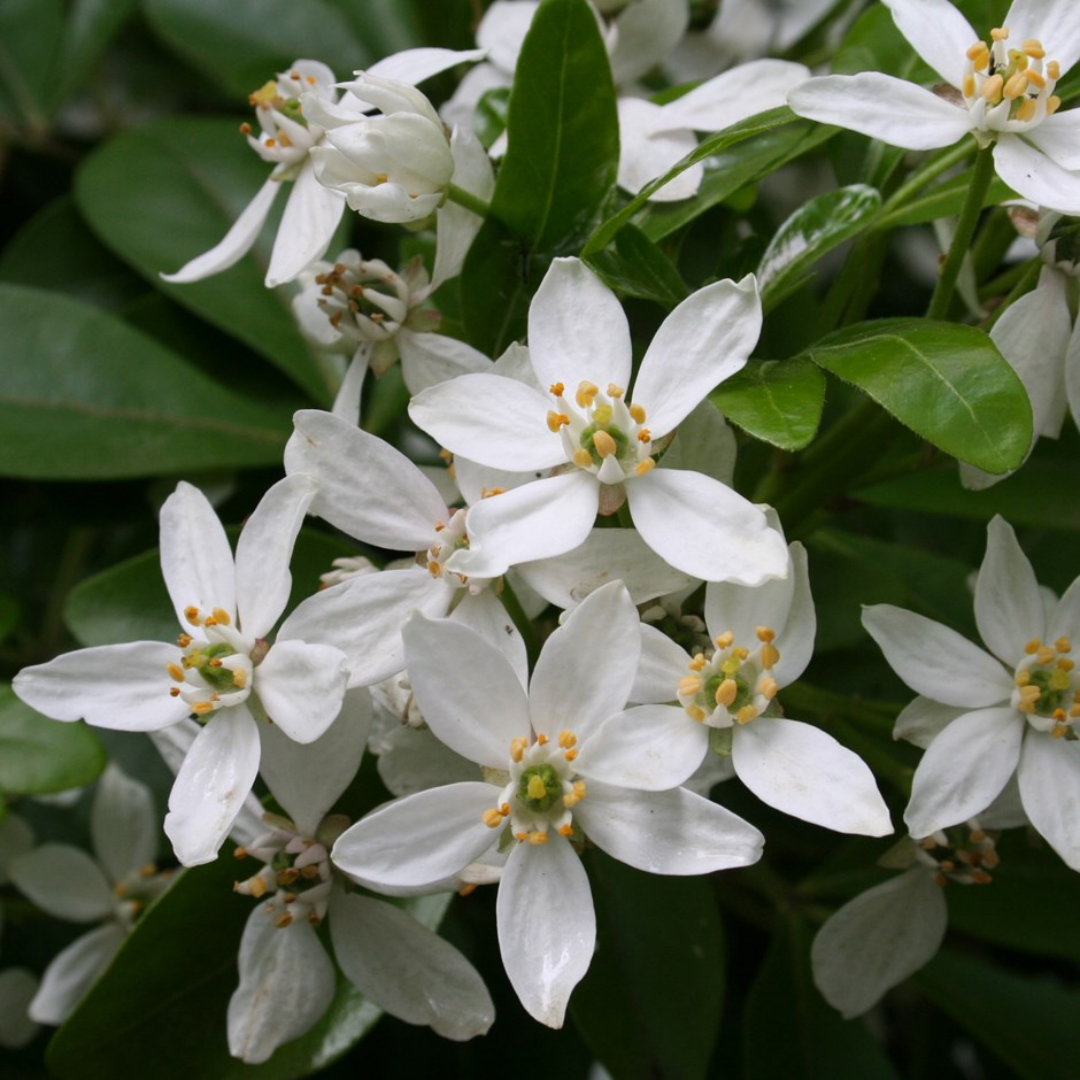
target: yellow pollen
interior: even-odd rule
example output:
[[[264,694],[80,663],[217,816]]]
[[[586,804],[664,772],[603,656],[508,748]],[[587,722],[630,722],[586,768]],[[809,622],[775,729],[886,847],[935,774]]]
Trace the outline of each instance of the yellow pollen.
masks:
[[[280,131],[278,136],[278,140],[283,147],[289,148],[293,145],[292,141],[284,131]]]
[[[520,843],[525,841],[528,836],[528,832],[522,832],[514,834],[515,839]]]
[[[558,833],[565,838],[569,838],[573,832],[573,828],[571,824],[564,824],[557,829]]]
[[[680,696],[693,696],[700,692],[702,688],[701,680],[695,676],[691,675],[681,678],[678,684],[677,693]]]
[[[501,494],[505,493],[505,489],[500,487],[494,487],[489,489],[482,489],[481,496],[484,499],[490,498]]]
[[[735,699],[738,693],[738,685],[734,680],[729,678],[722,681],[716,691],[715,698],[717,704],[726,707],[730,706]]]
[[[532,799],[542,799],[546,794],[546,787],[542,778],[537,775],[533,775],[529,780],[527,788],[528,796]]]
[[[448,464],[453,462],[453,454],[448,450],[444,448],[439,450],[439,457]]]
[[[246,687],[247,681],[247,671],[241,667],[233,671],[233,682],[236,687],[242,689]]]
[[[623,396],[625,392],[625,388],[619,386],[613,383],[609,383],[607,387],[607,393],[610,398],[619,398]]]
[[[749,654],[748,650],[744,647],[738,647],[733,650],[733,655],[741,661],[746,659]]]
[[[546,734],[538,734],[537,741],[538,745],[544,746],[548,743],[549,739]]]
[[[491,828],[496,828],[502,825],[504,820],[503,816],[498,809],[491,808],[484,811],[482,817],[484,824]]]
[[[755,707],[751,705],[747,705],[740,709],[736,715],[737,722],[741,725],[745,725],[757,717],[758,713]]]
[[[685,710],[688,716],[693,720],[700,723],[705,721],[707,715],[705,711],[696,705],[690,705],[685,708]]]
[[[635,404],[631,404],[629,407],[629,412],[632,418],[636,423],[640,424],[644,423],[646,416],[646,411],[641,405]]]
[[[540,846],[545,845],[548,841],[548,836],[546,832],[535,831],[528,833],[528,844],[535,846]]]
[[[215,607],[212,611],[212,614],[217,623],[223,625],[231,625],[231,617],[225,610],[219,607]]]
[[[1009,35],[1009,31],[1007,27],[991,29],[990,34],[991,38],[995,41],[1003,41],[1008,39]]]
[[[761,657],[763,666],[767,670],[772,669],[780,659],[780,654],[778,649],[772,644],[764,644],[761,650]]]
[[[655,459],[650,457],[638,463],[635,467],[634,471],[636,476],[642,476],[652,471],[656,464]]]
[[[374,186],[377,186],[387,182],[388,178],[388,174],[384,173],[379,173],[375,175]]]
[[[218,625],[217,621],[213,615],[211,614],[204,619],[203,625],[206,627],[210,627]]]
[[[555,382],[549,388],[549,392],[556,397],[562,397],[565,391],[565,385],[561,382]]]
[[[176,663],[169,663],[167,666],[167,670],[171,678],[178,682],[185,682],[185,676],[183,671]]]
[[[1061,653],[1067,653],[1071,651],[1072,647],[1070,638],[1063,636],[1055,640],[1054,646],[1057,651]]]
[[[1061,98],[1056,95],[1052,95],[1047,99],[1046,106],[1047,115],[1052,115],[1060,108],[1061,102]]]
[[[181,633],[177,639],[177,643],[181,649],[185,649],[192,643],[192,639],[189,635]]]
[[[1068,715],[1071,719],[1075,719],[1080,717],[1080,705],[1075,705],[1075,704],[1070,707]]]
[[[706,665],[706,661],[704,655],[701,653],[697,653],[693,658],[688,665],[692,671],[702,671]]]
[[[170,687],[169,692],[170,696],[175,697],[179,696],[180,692],[179,687]]]
[[[1052,60],[1047,63],[1045,71],[1047,77],[1055,81],[1057,81],[1060,77],[1060,66],[1057,60]]]
[[[220,668],[223,662],[220,658],[214,657],[209,661],[209,665],[216,668]]]
[[[572,791],[563,797],[563,803],[565,808],[569,809],[573,808],[576,804],[586,797],[587,791],[585,782],[581,780],[573,781]]]
[[[1036,39],[1027,39],[1022,46],[1022,50],[1025,55],[1033,59],[1041,59],[1045,58],[1045,50],[1041,42]]]
[[[778,683],[774,678],[768,677],[759,683],[759,691],[766,699],[770,700],[774,699],[779,689]]]
[[[441,565],[436,561],[429,561],[427,564],[427,569],[433,578],[438,578],[441,574]]]
[[[1029,69],[1025,73],[1029,83],[1042,90],[1046,85],[1046,81],[1043,75],[1039,72],[1033,69]]]
[[[574,761],[578,755],[578,750],[574,748],[570,748],[565,751],[564,754],[565,759],[569,762]]]
[[[981,93],[988,103],[995,104],[1001,100],[1004,84],[1004,80],[1000,74],[996,74],[986,79],[982,87]]]
[[[729,630],[724,632],[715,639],[717,646],[721,649],[726,649],[731,646],[734,640],[734,636],[732,631]]]
[[[269,148],[274,148],[277,144],[276,140],[272,137],[268,137],[265,142],[265,146]]]
[[[1045,647],[1036,654],[1036,661],[1041,665],[1049,665],[1055,658],[1055,654],[1052,649]]]
[[[1029,655],[1036,653],[1042,646],[1041,639],[1031,639],[1024,647],[1024,652]]]
[[[591,455],[584,447],[579,447],[574,452],[572,456],[573,463],[582,468],[590,468],[593,463]]]
[[[1032,120],[1035,116],[1037,112],[1037,103],[1035,99],[1027,98],[1018,107],[1015,115],[1015,119],[1025,122]]]
[[[638,441],[645,443],[651,442],[651,431],[647,428],[641,428],[638,432],[637,437]]]
[[[759,641],[764,642],[771,642],[775,640],[776,634],[772,628],[765,626],[758,626],[756,629],[756,635]]]
[[[184,609],[184,615],[188,622],[196,626],[201,625],[201,621],[198,608],[194,606],[190,606]]]
[[[283,912],[275,918],[274,921],[275,926],[283,929],[291,925],[293,921],[293,918],[291,914],[287,912]]]
[[[989,49],[984,42],[978,41],[969,48],[966,53],[967,58],[971,60],[975,71],[981,71],[988,67],[990,56]]]
[[[973,74],[966,74],[963,81],[962,91],[965,98],[970,98],[974,97],[975,91],[975,79]]]
[[[1059,691],[1068,689],[1070,685],[1070,677],[1069,672],[1058,667],[1052,673],[1049,682],[1051,690]]]
[[[593,436],[593,445],[602,458],[607,458],[616,454],[617,450],[617,445],[615,441],[609,433],[601,429],[596,431]]]
[[[1030,670],[1025,668],[1016,673],[1015,681],[1016,685],[1021,687],[1026,686],[1030,683]]]
[[[510,755],[512,760],[516,763],[520,763],[524,753],[528,746],[528,740],[523,737],[519,737],[512,740],[510,747]]]
[[[1003,88],[1003,97],[1009,100],[1014,100],[1024,95],[1028,86],[1028,81],[1026,75],[1022,72],[1016,72],[1005,84]]]
[[[973,829],[968,836],[972,844],[980,844],[984,842],[986,838],[985,833],[980,829]]]
[[[476,889],[478,885],[471,883],[467,884],[464,884],[459,887],[457,894],[458,895],[464,898],[472,894]]]
[[[249,104],[256,107],[261,106],[268,106],[276,100],[278,95],[276,82],[273,80],[268,80],[263,86],[249,94],[248,98]]]
[[[552,432],[558,432],[560,428],[569,424],[569,416],[552,410],[547,413],[547,425]]]
[[[192,705],[192,712],[198,715],[205,715],[215,710],[212,702],[206,701],[198,702]]]
[[[1031,701],[1032,702],[1037,701],[1041,694],[1041,689],[1036,685],[1028,685],[1021,688],[1019,692],[1020,699],[1025,702]]]
[[[599,387],[588,381],[583,381],[579,383],[575,398],[577,405],[581,408],[589,408],[599,391]]]
[[[563,729],[558,736],[558,744],[560,748],[567,749],[575,746],[577,742],[576,736],[569,729]]]

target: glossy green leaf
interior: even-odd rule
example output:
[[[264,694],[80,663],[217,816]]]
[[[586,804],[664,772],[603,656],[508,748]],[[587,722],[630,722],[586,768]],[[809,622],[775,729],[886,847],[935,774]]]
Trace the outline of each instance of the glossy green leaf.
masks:
[[[658,876],[637,871],[596,850],[589,852],[587,862],[598,920],[598,949],[589,970],[570,1000],[575,1026],[610,1074],[624,1080],[644,1080],[661,1076],[692,1080],[705,1076],[721,1020],[725,977],[725,950],[722,926],[707,879]]]
[[[824,402],[825,378],[811,362],[797,358],[789,361],[751,361],[738,373],[727,380],[710,395],[710,399],[730,421],[756,438],[785,450],[799,450],[811,442],[818,430]]]
[[[268,290],[263,283],[276,223],[274,215],[252,252],[227,271],[201,282],[175,285],[161,280],[160,273],[175,271],[191,259],[217,244],[268,177],[268,166],[250,151],[232,120],[175,117],[126,132],[105,144],[83,164],[76,178],[76,198],[80,209],[100,239],[153,285],[271,361],[321,404],[330,404],[331,385],[300,334],[289,307],[287,290]],[[279,195],[277,211],[284,207],[284,198]]]
[[[69,790],[91,783],[103,770],[107,760],[105,752],[94,733],[82,723],[66,723],[44,717],[18,699],[9,685],[0,683],[0,790],[7,794],[39,795]]]
[[[787,219],[771,240],[758,266],[757,275],[764,311],[768,312],[803,282],[811,266],[824,255],[845,241],[857,235],[868,227],[881,206],[881,196],[876,189],[863,185],[852,185],[820,195],[809,201]]]
[[[42,290],[0,285],[0,332],[8,359],[0,392],[0,474],[19,477],[96,479],[173,474],[200,469],[262,465],[278,462],[289,433],[287,422],[200,374],[156,342],[102,311]]]
[[[921,437],[960,460],[997,475],[1017,467],[1027,454],[1032,438],[1031,408],[1021,381],[987,335],[974,327],[908,318],[858,324],[826,337],[806,352],[820,367],[855,385]]]
[[[583,233],[614,184],[619,152],[616,100],[606,51],[594,11],[585,0],[542,0],[520,51],[508,111],[508,146],[492,199],[492,213],[508,226],[513,234],[537,250],[554,250]]]
[[[677,269],[670,259],[635,226],[628,224],[621,229],[615,238],[614,249],[610,247],[596,253],[586,260],[610,288],[626,295],[654,301],[671,310],[687,296],[687,288]]]
[[[1080,1057],[1080,1029],[1074,1021],[1080,1006],[1080,994],[1073,979],[1071,985],[1056,977],[1030,978],[999,968],[967,956],[945,951],[916,977],[920,986],[930,999],[967,1030],[972,1037],[1001,1058],[1018,1076],[1027,1080],[1073,1080]]]
[[[462,314],[469,342],[487,355],[497,358],[511,342],[524,338],[530,296],[539,285],[545,268],[537,259],[530,259],[527,248],[497,219],[489,218],[480,229],[467,254],[460,281]]]
[[[942,218],[959,216],[972,178],[973,170],[969,168],[943,183],[922,192],[879,223],[883,227],[899,227],[933,222]],[[986,207],[995,206],[1015,196],[1011,189],[996,176],[991,181],[982,205]]]
[[[812,984],[809,961],[809,930],[804,924],[794,922],[777,930],[771,950],[761,966],[746,1003],[743,1032],[744,1059],[743,1080],[804,1080],[816,1080],[827,1077],[857,1077],[861,1080],[898,1080],[895,1071],[861,1019],[845,1021],[827,1004]]]
[[[215,862],[182,872],[168,891],[145,912],[110,967],[49,1044],[47,1061],[51,1074],[63,1080],[113,1080],[116,1076],[152,1077],[156,1080],[188,1080],[192,1078],[282,1080],[305,1076],[329,1064],[364,1036],[381,1012],[339,974],[338,990],[329,1010],[308,1034],[281,1047],[264,1065],[250,1066],[229,1057],[226,1039],[226,1009],[238,981],[236,961],[242,931],[255,900],[232,893],[233,882],[256,867],[250,862],[240,865],[225,852]],[[430,928],[437,928],[449,900],[448,896],[407,899],[402,905]]]

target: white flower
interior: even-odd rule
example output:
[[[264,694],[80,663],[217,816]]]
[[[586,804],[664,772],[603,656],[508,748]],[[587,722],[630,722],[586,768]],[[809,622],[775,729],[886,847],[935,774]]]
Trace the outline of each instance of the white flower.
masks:
[[[975,620],[989,653],[949,629],[918,614],[883,604],[864,608],[863,622],[898,675],[922,696],[902,715],[905,733],[920,726],[938,729],[916,771],[905,820],[913,836],[922,837],[981,814],[1016,775],[1023,808],[1031,822],[1071,868],[1080,869],[1080,831],[1076,826],[1080,795],[1080,742],[1073,727],[1080,714],[1080,676],[1071,657],[1072,643],[1080,631],[1080,578],[1049,611],[1030,565],[1007,522],[996,516],[989,526],[987,550],[975,588]]]
[[[735,774],[763,802],[793,816],[839,831],[877,836],[892,832],[888,811],[863,760],[814,726],[779,716],[774,704],[778,692],[801,675],[812,655],[816,624],[804,548],[797,542],[790,545],[788,577],[753,588],[730,584],[710,584],[706,590],[705,617],[712,649],[691,656],[659,630],[643,625],[643,661],[632,695],[634,701],[665,702],[677,698],[681,709],[655,705],[648,722],[663,729],[670,739],[695,745],[698,763],[704,759],[710,746],[730,757]]]
[[[171,875],[154,871],[159,829],[148,787],[124,775],[116,765],[109,764],[99,781],[91,812],[91,835],[97,862],[77,847],[56,843],[45,843],[13,860],[9,868],[12,882],[42,910],[60,919],[101,924],[65,948],[50,963],[29,1009],[30,1018],[39,1023],[58,1025],[64,1021],[112,959],[144,907],[165,889]]]
[[[919,54],[951,88],[945,96],[877,72],[812,79],[788,95],[790,107],[801,116],[854,130],[910,150],[928,150],[950,145],[970,131],[981,147],[992,144],[996,172],[1010,187],[1034,202],[1066,212],[1080,212],[1080,112],[1056,113],[1061,101],[1052,91],[1080,55],[1080,7],[1071,0],[1014,0],[1000,28],[991,29],[987,43],[948,0],[886,0],[897,26]]]
[[[274,484],[249,518],[239,538],[235,562],[224,529],[206,498],[193,486],[182,482],[161,508],[161,568],[182,632],[177,644],[150,642],[94,647],[65,654],[45,664],[24,669],[14,680],[15,692],[34,708],[58,720],[86,719],[91,725],[127,731],[157,731],[193,715],[204,725],[179,769],[164,827],[183,865],[212,861],[253,783],[259,766],[258,719],[276,724],[288,737],[304,743],[319,737],[340,709],[348,676],[344,654],[335,646],[303,642],[284,621],[272,646],[266,641],[288,600],[291,582],[288,565],[295,539],[317,487],[311,477],[293,476]]]
[[[453,453],[486,466],[532,473],[540,478],[474,505],[468,513],[470,548],[447,563],[451,570],[493,578],[515,564],[571,552],[587,538],[598,512],[613,513],[625,499],[636,527],[646,543],[672,566],[697,578],[755,584],[785,572],[786,554],[782,538],[768,526],[763,512],[721,483],[700,473],[657,467],[657,455],[690,412],[719,383],[743,367],[757,339],[762,316],[755,280],[721,281],[696,292],[668,315],[644,356],[631,395],[626,394],[632,367],[628,322],[615,295],[578,259],[556,258],[531,303],[528,322],[529,352],[535,385],[493,374],[467,374],[424,391],[413,399],[409,411],[415,422]]]
[[[617,581],[591,594],[546,641],[527,690],[502,654],[478,635],[451,622],[412,618],[405,629],[407,667],[417,701],[432,730],[457,753],[479,764],[486,779],[438,787],[389,803],[343,833],[332,851],[333,863],[364,884],[394,888],[422,886],[457,873],[498,844],[511,848],[498,890],[497,917],[501,953],[508,975],[527,1011],[553,1028],[562,1024],[569,995],[589,966],[595,941],[595,917],[587,878],[574,845],[584,835],[614,857],[651,873],[690,875],[752,863],[759,857],[762,839],[758,831],[719,806],[674,786],[688,776],[695,764],[658,734],[639,736],[640,728],[623,729],[633,711],[623,712],[640,651],[638,616],[623,585]]]
[[[227,1018],[230,1053],[253,1065],[267,1060],[277,1047],[304,1034],[327,1011],[335,992],[334,965],[314,930],[327,917],[334,955],[344,975],[375,1005],[409,1023],[429,1025],[446,1038],[465,1040],[487,1031],[494,1019],[493,1004],[479,975],[457,950],[405,913],[385,903],[350,892],[336,879],[326,851],[348,821],[326,814],[353,779],[361,760],[371,718],[369,694],[351,690],[343,711],[324,735],[302,749],[271,727],[262,727],[264,779],[289,818],[267,815],[270,830],[236,852],[264,861],[263,869],[236,887],[238,892],[266,900],[251,912],[242,938],[239,959],[240,982],[230,1001]]]

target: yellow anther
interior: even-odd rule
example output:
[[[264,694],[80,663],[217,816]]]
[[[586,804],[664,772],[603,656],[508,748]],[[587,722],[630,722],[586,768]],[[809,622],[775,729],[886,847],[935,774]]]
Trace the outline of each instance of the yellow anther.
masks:
[[[495,828],[499,827],[503,824],[504,820],[503,816],[498,809],[491,808],[484,811],[482,817],[484,824],[491,828]]]
[[[606,431],[599,429],[593,435],[593,445],[602,458],[607,458],[617,454],[617,445],[613,437]]]
[[[481,499],[487,499],[505,493],[506,488],[496,487],[490,488],[483,488],[481,492]]]
[[[638,441],[645,443],[651,442],[651,431],[647,428],[641,428],[638,432],[637,437]]]
[[[970,98],[974,97],[976,87],[974,75],[970,73],[964,76],[962,91],[965,98]]]
[[[558,828],[558,833],[565,838],[569,838],[573,832],[573,828],[571,824],[567,823]]]
[[[1054,669],[1050,676],[1049,685],[1052,690],[1059,691],[1065,690],[1069,688],[1071,680],[1068,671],[1059,667]]]
[[[1033,85],[1038,89],[1042,89],[1046,86],[1046,81],[1043,75],[1039,72],[1033,69],[1028,69],[1025,73],[1029,83]]]
[[[201,625],[202,621],[200,617],[199,609],[193,605],[185,608],[184,615],[188,622],[196,626]]]
[[[439,457],[444,461],[448,463],[452,462],[453,458],[453,454],[448,450],[442,447],[439,451]]]
[[[995,28],[990,31],[991,38],[995,41],[1003,41],[1008,39],[1009,35],[1009,31],[1007,27],[1003,27],[999,28]]]
[[[212,657],[209,662],[209,666],[217,668],[221,668],[223,663],[221,659],[217,657]]]
[[[528,740],[523,737],[519,737],[512,740],[510,746],[510,755],[512,760],[516,763],[520,763],[528,746]]]
[[[1060,77],[1060,67],[1059,62],[1055,60],[1052,60],[1047,63],[1045,70],[1046,76],[1056,82]]]
[[[745,725],[754,719],[759,715],[757,709],[752,705],[746,705],[737,712],[736,717],[737,722],[741,725]]]
[[[614,383],[609,383],[607,387],[607,392],[608,396],[614,399],[623,397],[626,388],[621,387]]]
[[[974,63],[984,54],[988,56],[989,50],[984,41],[978,40],[967,49],[965,55],[969,59]]]
[[[191,708],[196,715],[204,715],[208,714],[214,710],[213,702],[208,701],[194,703]]]
[[[442,566],[436,561],[432,560],[427,563],[427,569],[433,578],[438,578],[442,572]]]
[[[693,696],[700,692],[702,688],[702,682],[697,676],[691,675],[681,678],[678,684],[677,691],[678,696]]]
[[[293,867],[288,867],[278,872],[276,879],[278,885],[283,887],[295,883],[300,877],[300,871]]]
[[[732,655],[741,661],[747,659],[749,652],[747,648],[741,646],[735,648]]]
[[[460,886],[457,891],[457,895],[463,898],[469,896],[477,889],[477,885],[473,883],[468,883]]]
[[[732,655],[725,659],[720,666],[721,671],[728,675],[732,675],[736,673],[741,665],[738,656]]]
[[[986,838],[985,833],[980,829],[972,829],[968,837],[973,844],[980,844],[984,842]]]
[[[734,640],[734,636],[732,630],[727,630],[715,638],[717,647],[721,649],[726,649],[730,647]]]
[[[992,880],[991,875],[980,869],[972,871],[971,878],[971,882],[978,885],[989,884]]]
[[[273,80],[269,80],[261,87],[249,94],[248,98],[249,104],[255,107],[261,106],[266,107],[274,103],[278,96],[277,83]]]
[[[1037,652],[1042,647],[1042,643],[1040,639],[1031,639],[1024,647],[1025,654],[1031,655]]]
[[[1068,714],[1071,720],[1080,717],[1080,705],[1073,704],[1070,708]]]
[[[1025,55],[1033,59],[1041,59],[1045,58],[1045,50],[1041,42],[1036,39],[1028,39],[1022,45],[1022,50]]]
[[[547,744],[549,740],[548,736],[545,734],[538,734],[537,741],[538,745],[543,746]]]
[[[634,469],[635,475],[640,477],[652,471],[656,467],[656,462],[654,458],[648,457],[637,464]]]
[[[771,677],[767,677],[760,682],[759,687],[759,691],[767,700],[771,700],[775,698],[778,692],[779,688],[777,681]]]
[[[585,782],[577,779],[572,786],[572,791],[563,797],[563,804],[565,808],[571,809],[579,802],[586,797],[587,792]]]
[[[388,174],[384,173],[377,173],[374,179],[373,186],[377,186],[387,182],[388,178]]]
[[[780,654],[778,649],[772,644],[764,644],[761,650],[761,658],[763,667],[767,670],[772,669],[780,659]]]
[[[247,857],[249,853],[245,846],[240,845],[235,848],[233,852],[233,857],[237,859],[243,859]]]
[[[579,407],[584,409],[590,407],[599,391],[599,387],[593,383],[583,379],[579,384],[575,397],[576,402]]]
[[[275,926],[283,929],[291,925],[293,921],[292,915],[288,912],[283,912],[275,918],[274,921]]]
[[[265,141],[265,146],[268,148],[274,148],[277,144],[276,140],[272,137],[268,137]]]
[[[771,642],[775,640],[776,634],[772,628],[765,626],[757,626],[755,632],[759,641],[764,642]]]
[[[577,742],[576,735],[568,729],[564,729],[559,733],[558,740],[558,744],[560,748],[567,749],[574,747]]]
[[[247,671],[243,668],[238,668],[233,671],[233,681],[235,686],[240,689],[246,688],[247,682]]]
[[[1046,102],[1046,109],[1047,115],[1052,115],[1060,108],[1061,102],[1061,98],[1056,95],[1051,95]]]
[[[1069,725],[1062,723],[1054,725],[1051,730],[1051,736],[1056,739],[1060,739],[1065,737],[1069,730]]]
[[[1037,112],[1037,103],[1035,99],[1027,98],[1018,107],[1015,114],[1015,119],[1025,122],[1032,120],[1035,116]]]
[[[571,748],[564,751],[564,758],[569,762],[574,761],[578,755],[578,750],[575,748]]]
[[[635,422],[639,424],[645,423],[646,415],[646,411],[641,405],[635,404],[630,404],[628,408],[630,415]]]
[[[1016,685],[1022,687],[1027,686],[1030,682],[1031,675],[1029,669],[1025,668],[1017,672],[1014,680]]]
[[[535,831],[528,833],[528,844],[535,846],[540,846],[545,845],[548,841],[548,836],[546,832]]]
[[[998,104],[1002,99],[1002,93],[1004,85],[1004,80],[1000,74],[996,74],[986,79],[981,90],[982,95],[987,102],[991,104]]]
[[[1050,647],[1041,648],[1036,655],[1037,662],[1041,665],[1049,665],[1055,658],[1055,653]]]
[[[181,633],[177,639],[177,643],[181,649],[186,649],[191,644],[193,639],[188,634]]]
[[[1038,685],[1028,685],[1021,688],[1019,692],[1019,696],[1022,701],[1037,701],[1042,692]]]
[[[547,425],[552,432],[558,432],[563,426],[567,426],[570,421],[567,415],[550,410],[546,415]]]
[[[170,687],[169,692],[170,696],[175,697],[180,696],[180,691],[178,687]]]
[[[573,462],[581,468],[590,468],[593,464],[593,460],[591,454],[583,447],[578,447],[574,452],[572,456]]]
[[[515,839],[520,843],[525,841],[528,837],[528,832],[520,832],[514,834]]]
[[[1014,100],[1022,96],[1026,93],[1028,85],[1028,80],[1025,73],[1018,71],[1011,76],[1005,84],[1003,88],[1003,95],[1006,100]]]
[[[1071,639],[1066,636],[1062,636],[1054,641],[1054,648],[1060,653],[1069,653],[1072,649]]]
[[[715,693],[715,700],[717,704],[726,707],[730,706],[735,699],[738,693],[738,686],[735,680],[729,678],[722,681],[717,689]]]
[[[287,148],[291,148],[294,144],[285,131],[280,131],[278,134],[278,140],[281,146]]]
[[[706,659],[702,653],[698,653],[693,658],[688,665],[692,671],[702,671],[706,665]]]
[[[951,860],[946,859],[941,862],[940,865],[941,870],[946,873],[952,873],[956,868],[955,863]]]
[[[267,887],[265,881],[260,877],[255,877],[249,880],[249,894],[257,899],[261,898],[265,894]]]
[[[216,607],[211,611],[216,623],[223,625],[231,625],[231,617],[225,610],[219,607]]]
[[[689,705],[685,707],[685,711],[691,719],[699,723],[704,722],[707,716],[706,712],[697,705]]]
[[[167,666],[167,671],[172,679],[178,682],[185,682],[185,676],[183,671],[176,663],[169,663]]]
[[[561,382],[555,382],[549,388],[549,392],[556,397],[562,397],[565,391],[565,385]]]
[[[527,791],[529,798],[538,800],[544,798],[546,794],[546,787],[542,778],[535,774],[528,779]]]

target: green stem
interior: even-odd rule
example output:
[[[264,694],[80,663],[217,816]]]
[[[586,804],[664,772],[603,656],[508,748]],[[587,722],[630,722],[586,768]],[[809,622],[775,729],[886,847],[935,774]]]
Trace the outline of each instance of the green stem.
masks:
[[[960,162],[970,153],[971,144],[965,141],[961,141],[914,172],[885,202],[873,227],[875,231],[887,229],[892,225],[892,218],[899,216],[912,196],[925,188],[928,184]]]
[[[945,263],[943,267],[927,313],[928,319],[944,319],[947,315],[962,265],[970,247],[986,194],[994,174],[992,145],[979,150],[975,160],[972,177]]]
[[[452,201],[483,218],[487,217],[490,211],[490,204],[477,196],[452,183],[447,188],[447,196]]]

